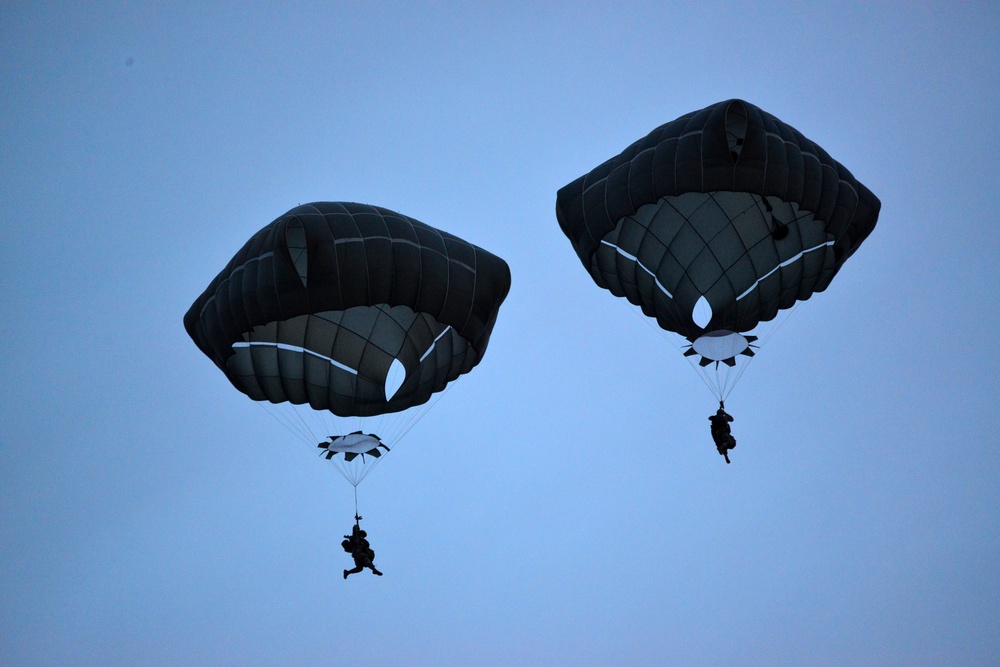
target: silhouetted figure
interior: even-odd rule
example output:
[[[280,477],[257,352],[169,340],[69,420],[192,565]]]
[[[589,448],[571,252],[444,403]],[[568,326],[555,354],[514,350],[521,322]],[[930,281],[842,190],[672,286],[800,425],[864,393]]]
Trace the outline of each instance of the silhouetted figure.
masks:
[[[350,535],[345,535],[341,545],[345,551],[351,554],[355,564],[355,568],[342,572],[345,580],[349,574],[360,573],[366,567],[372,570],[373,574],[380,576],[384,573],[376,569],[373,563],[376,554],[370,547],[366,532],[360,528],[359,522],[362,517],[356,516],[356,522]]]
[[[716,414],[709,417],[711,424],[711,434],[720,455],[723,455],[727,464],[731,463],[727,451],[736,448],[736,440],[731,434],[730,422],[735,419],[724,410],[724,404],[720,401],[720,406]]]

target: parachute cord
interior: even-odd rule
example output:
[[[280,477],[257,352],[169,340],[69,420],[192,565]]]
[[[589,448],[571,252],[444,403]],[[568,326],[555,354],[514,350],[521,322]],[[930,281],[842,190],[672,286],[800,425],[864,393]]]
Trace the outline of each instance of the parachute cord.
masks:
[[[397,428],[395,432],[389,437],[381,439],[383,443],[391,443],[390,451],[394,450],[405,437],[426,415],[448,391],[452,385],[449,384],[440,392],[434,395],[433,399],[426,404],[418,411],[401,427]],[[358,476],[357,480],[348,480],[356,487],[387,457],[384,453],[382,456],[374,460],[370,465],[366,465]]]
[[[799,307],[799,303],[797,301],[792,307],[783,311],[783,314],[773,326],[768,328],[767,332],[760,340],[758,347],[762,347],[768,344],[781,327],[783,327]],[[749,357],[739,370],[733,382],[733,387],[738,382],[750,364],[757,356]]]
[[[355,514],[356,524],[360,519],[358,504],[358,498],[357,487],[355,484],[354,489],[355,510]]]
[[[287,419],[283,419],[266,406],[271,405],[262,401],[255,401],[256,404],[282,426],[292,435],[296,438],[307,442],[311,435],[310,429],[296,425]]]
[[[331,415],[323,411],[314,411],[319,417],[317,424],[310,424],[294,406],[288,405],[279,406],[260,401],[255,401],[261,409],[267,413],[297,440],[312,446],[326,438],[328,434],[337,431],[346,424],[342,421],[338,423],[336,417],[330,422]],[[426,415],[451,388],[450,382],[442,391],[435,393],[429,401],[410,410],[406,416],[391,425],[388,420],[389,413],[380,415],[375,426],[376,433],[389,451],[393,450],[396,446]],[[367,465],[352,469],[338,457],[328,461],[346,481],[354,487],[356,494],[358,486],[385,457],[385,453]],[[355,425],[354,430],[361,431],[365,425],[360,417],[349,418],[339,418]],[[381,432],[382,426],[392,426],[389,434]],[[323,429],[324,435],[318,435],[314,432],[317,427]],[[328,452],[323,450],[319,453],[321,457]],[[282,407],[293,408],[289,410],[281,410]],[[369,423],[369,429],[374,425]]]
[[[353,476],[349,474],[343,465],[336,461],[331,460],[332,466],[348,483],[355,487],[360,483],[360,480],[356,480]],[[325,452],[321,452],[320,454],[321,458]]]
[[[308,433],[314,440],[318,439],[316,434],[312,427],[308,424],[299,410],[293,409],[291,412],[300,424],[304,432]],[[322,434],[322,438],[326,438],[326,434]]]
[[[657,333],[673,347],[683,356],[684,349],[675,340],[670,332],[665,331],[655,324],[653,319],[647,316],[638,308],[627,302],[626,303],[626,308]],[[720,383],[718,379],[715,387],[707,378],[704,370],[693,361],[693,357],[685,357],[684,358],[695,372],[695,374],[705,385],[711,393],[721,400],[723,399],[722,392],[719,386]]]
[[[436,404],[451,388],[450,382],[442,391],[437,393],[425,408],[419,411],[405,426],[398,435],[394,444],[406,436],[426,415]]]

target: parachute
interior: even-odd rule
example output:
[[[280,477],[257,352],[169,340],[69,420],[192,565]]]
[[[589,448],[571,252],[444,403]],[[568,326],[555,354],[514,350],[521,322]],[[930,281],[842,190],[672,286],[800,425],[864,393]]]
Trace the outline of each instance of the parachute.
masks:
[[[595,284],[636,305],[662,329],[680,335],[685,356],[697,358],[699,367],[708,370],[734,368],[754,355],[758,326],[826,288],[846,261],[875,228],[881,202],[844,167],[797,130],[746,101],[735,99],[722,101],[669,122],[558,191],[556,209],[558,222]],[[736,382],[727,377],[707,382],[721,403]]]
[[[504,260],[457,237],[388,209],[356,203],[318,202],[295,207],[254,234],[188,309],[183,322],[190,337],[237,389],[256,402],[305,406],[316,413],[359,419],[405,412],[423,406],[455,379],[476,367],[485,352],[501,305],[510,288],[510,271]],[[371,433],[336,434],[324,421],[319,434],[309,427],[302,438],[315,444],[320,434],[328,441],[320,442],[321,455],[358,470],[340,469],[354,488],[394,442]]]

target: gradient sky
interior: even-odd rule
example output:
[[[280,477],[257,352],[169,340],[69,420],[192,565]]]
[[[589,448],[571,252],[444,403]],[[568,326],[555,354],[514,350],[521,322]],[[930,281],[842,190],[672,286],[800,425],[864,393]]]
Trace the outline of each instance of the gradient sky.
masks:
[[[984,665],[1000,663],[1000,454],[994,420],[999,394],[996,195],[1000,190],[1000,9],[996,3],[514,3],[5,3],[0,8],[0,229],[6,250],[0,269],[0,387],[0,663],[7,665]],[[387,207],[458,235],[507,259],[514,280],[483,363],[458,381],[360,487],[361,510],[384,577],[340,577],[351,561],[338,545],[354,511],[351,485],[230,384],[188,339],[181,322],[184,311],[250,235],[294,205],[319,200],[357,201]],[[728,467],[713,449],[706,418],[717,405],[688,364],[626,305],[592,283],[554,219],[555,191],[664,122],[732,96],[746,99],[800,130],[845,165],[883,201],[879,225],[826,291],[803,304],[762,351],[727,402],[739,444]]]

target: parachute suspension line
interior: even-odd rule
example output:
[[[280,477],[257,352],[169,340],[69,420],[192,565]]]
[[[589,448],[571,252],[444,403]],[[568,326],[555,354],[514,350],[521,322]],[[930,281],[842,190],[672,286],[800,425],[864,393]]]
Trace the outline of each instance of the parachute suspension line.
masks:
[[[451,388],[450,382],[442,391],[435,393],[430,401],[418,410],[416,412],[400,431],[396,437],[398,441],[405,437],[426,415],[436,404]]]
[[[308,435],[310,440],[314,441],[325,438],[327,434],[317,434],[303,416],[302,410],[298,409],[293,406],[290,411],[301,427],[302,431]]]
[[[626,308],[658,334],[680,353],[683,354],[683,348],[670,333],[665,331],[655,324],[652,319],[644,314],[640,308],[626,301]],[[696,374],[713,394],[717,393],[701,372],[701,369],[694,363],[690,357],[684,357],[695,371],[696,369]]]
[[[401,413],[390,413],[369,417],[339,417],[327,411],[311,411],[305,414],[301,408],[307,407],[288,404],[273,405],[265,401],[254,401],[290,434],[307,445],[314,446],[329,436],[354,431],[369,433],[374,432],[390,451],[414,428],[450,388],[450,384],[441,391],[434,394],[429,402]],[[385,457],[385,451],[381,457],[365,457],[364,466],[348,466],[339,456],[328,461],[347,482],[356,488]],[[320,456],[324,456],[327,452],[321,449]],[[323,430],[318,434],[317,429]]]
[[[751,363],[756,357],[740,356],[736,367],[732,368],[720,362],[713,362],[714,372],[698,364],[695,356],[684,357],[702,382],[719,401],[724,401],[734,389]],[[780,311],[773,322],[762,322],[751,333],[759,334],[759,340],[754,347],[764,347],[798,308],[799,303],[795,303],[791,308]],[[674,347],[679,353],[685,352],[685,346],[678,343],[679,335],[663,330],[649,317],[644,314],[640,308],[626,301],[625,305],[629,310]],[[748,307],[741,304],[741,308]]]
[[[279,415],[278,409],[272,409],[272,404],[265,401],[255,401],[256,404],[297,439],[308,442],[311,435],[311,429],[303,424],[298,424],[293,421],[286,415]]]
[[[779,312],[775,319],[772,323],[760,323],[765,325],[763,330],[757,329],[760,334],[759,342],[757,346],[762,347],[768,344],[781,327],[789,320],[791,316],[798,308],[800,302],[796,302],[791,308]],[[756,356],[746,359],[737,372],[730,388],[720,400],[724,400],[732,389],[738,382]]]
[[[695,362],[695,356],[684,357],[691,367],[713,395],[720,401],[724,400],[724,393],[721,386],[723,381],[720,378],[719,362],[714,361],[715,380],[714,384],[709,379],[709,371]],[[683,348],[677,346],[678,351],[683,352]],[[729,367],[727,365],[726,370],[728,374]]]
[[[318,441],[323,439],[327,436],[317,436],[306,422],[295,406],[287,406],[297,419],[293,419],[286,411],[280,409],[281,406],[273,406],[269,403],[260,401],[254,401],[277,422],[283,426],[293,437],[309,445],[313,445]],[[356,479],[347,470],[344,466],[334,464],[333,466],[346,481],[356,488],[364,477],[363,475]],[[326,451],[320,451],[320,457],[324,455]]]
[[[792,307],[784,311],[784,314],[781,318],[767,333],[763,338],[762,343],[765,343],[771,339],[777,332],[788,320],[791,316],[798,308],[801,302],[796,302]]]
[[[645,315],[638,306],[635,306],[629,302],[625,301],[626,308],[667,341],[683,356],[684,349],[673,336],[677,335],[662,329],[654,323],[653,319]],[[699,367],[695,362],[693,357],[684,357],[695,372],[711,393],[717,397],[721,402],[720,392],[717,386],[713,386],[711,382],[707,379],[703,368]]]
[[[349,480],[355,488],[355,494],[357,489],[357,488],[361,483],[379,464],[385,457],[384,453],[381,457],[376,458],[369,464],[364,465],[360,470],[355,479]]]
[[[296,439],[308,445],[314,445],[321,440],[325,439],[326,435],[317,435],[294,405],[275,405],[265,401],[254,401],[259,406]],[[345,467],[331,461],[339,474],[349,483],[356,488],[367,473],[367,471],[359,476],[351,475]],[[333,431],[326,422],[326,420],[322,420],[325,431]],[[318,454],[322,457],[326,452],[322,451]],[[316,415],[322,414],[317,410]]]
[[[433,394],[430,400],[421,405],[399,413],[384,413],[367,417],[341,417],[325,410],[311,410],[306,414],[305,409],[309,407],[284,403],[279,405],[263,401],[254,401],[292,436],[308,445],[313,446],[331,436],[356,431],[368,434],[373,433],[390,451],[415,427],[450,388],[450,382],[444,389]],[[386,450],[380,458],[362,455],[362,465],[349,465],[339,456],[327,460],[356,491],[358,486],[382,460]],[[328,451],[321,449],[320,456],[324,456]]]
[[[374,426],[374,433],[378,435],[382,441],[388,439],[387,433],[391,435],[393,429],[403,417],[398,413],[384,413],[377,416]],[[356,417],[357,426],[355,430],[362,430],[362,420]]]
[[[442,391],[435,393],[429,401],[408,411],[405,417],[398,422],[391,424],[390,429],[386,432],[385,437],[381,437],[383,434],[379,433],[380,439],[393,447],[401,441],[426,415],[449,390],[452,384],[448,384]]]
[[[355,491],[363,476],[352,475],[350,471],[354,469],[349,468],[336,459],[327,460],[346,481],[354,487]],[[325,455],[326,451],[321,451],[319,455],[321,458]]]
[[[408,416],[404,423],[391,431],[389,436],[379,438],[391,452],[402,441],[412,428],[414,428],[450,388],[450,383],[445,389],[434,394],[432,399],[427,403],[413,410],[413,415]],[[359,484],[386,458],[386,453],[363,466],[355,477],[349,476],[340,466],[336,466],[338,470],[355,488],[355,493]]]
[[[718,388],[718,397],[721,404],[728,397],[737,382],[735,378],[730,384],[730,379],[732,379],[733,373],[731,368],[727,366],[724,372],[719,368],[720,362],[715,362],[716,383]]]
[[[426,415],[436,404],[451,388],[450,382],[444,389],[434,394],[430,400],[422,406],[418,406],[403,424],[399,425],[385,440],[392,445],[386,444],[394,449],[407,435]],[[361,476],[362,481],[385,457],[385,454],[375,460],[371,466],[367,466]]]

